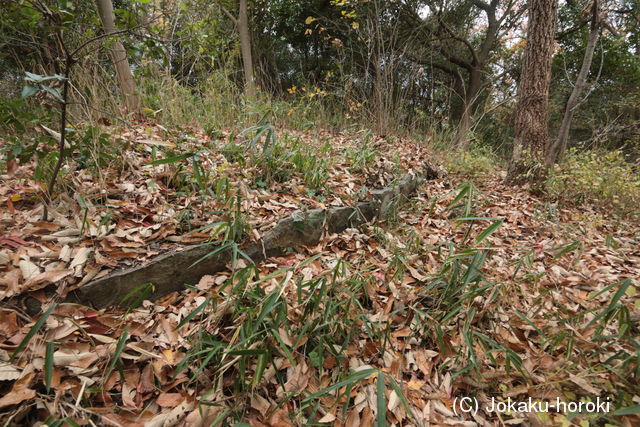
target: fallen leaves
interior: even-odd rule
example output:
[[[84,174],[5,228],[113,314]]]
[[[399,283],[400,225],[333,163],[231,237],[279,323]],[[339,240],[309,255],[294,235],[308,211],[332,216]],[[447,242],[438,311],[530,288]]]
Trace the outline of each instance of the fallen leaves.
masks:
[[[235,294],[231,271],[203,277],[195,287],[125,312],[113,308],[98,312],[76,306],[59,305],[20,356],[9,363],[9,355],[26,335],[30,320],[19,308],[8,305],[0,311],[0,376],[4,393],[0,406],[13,410],[36,400],[43,413],[58,404],[80,421],[89,414],[104,425],[207,425],[237,416],[255,426],[289,426],[320,422],[349,426],[374,424],[377,410],[375,378],[363,377],[360,381],[336,388],[312,401],[318,410],[310,411],[304,398],[338,383],[354,373],[379,370],[399,384],[397,391],[388,381],[385,391],[386,420],[391,424],[471,425],[472,420],[453,414],[453,398],[463,395],[552,398],[569,394],[580,399],[622,391],[631,399],[639,399],[629,369],[601,370],[604,361],[629,351],[628,345],[616,340],[594,342],[599,330],[588,322],[610,302],[616,288],[607,288],[623,278],[640,278],[637,227],[632,224],[605,229],[615,235],[616,248],[606,242],[602,226],[581,221],[576,210],[558,210],[558,219],[544,220],[543,201],[518,188],[503,187],[498,180],[488,182],[483,195],[473,203],[479,217],[505,217],[505,222],[482,241],[487,260],[478,269],[484,278],[471,286],[488,289],[459,302],[459,310],[437,323],[434,319],[449,303],[439,285],[456,283],[448,271],[464,272],[471,259],[456,251],[474,240],[490,223],[475,221],[462,228],[447,205],[454,196],[447,181],[437,180],[426,185],[422,194],[398,211],[398,223],[374,225],[329,236],[315,247],[273,258],[257,266],[254,279]],[[0,211],[0,297],[6,299],[26,292],[46,303],[43,287],[52,283],[61,294],[120,267],[137,265],[180,244],[205,242],[211,235],[197,228],[222,220],[224,206],[213,197],[203,198],[171,188],[166,167],[146,165],[151,147],[173,146],[151,131],[136,129],[128,135],[139,147],[126,155],[134,168],[119,175],[113,170],[104,169],[104,188],[95,188],[94,178],[79,170],[71,176],[87,203],[86,219],[75,203],[61,197],[52,204],[53,222],[39,222],[37,208],[24,197],[13,202],[13,213]],[[246,177],[253,173],[229,162],[213,150],[204,161],[214,170],[221,168],[243,195],[242,210],[258,238],[278,219],[298,209],[331,206],[356,199],[367,183],[387,183],[393,178],[391,162],[380,158],[371,170],[352,174],[340,160],[332,168],[323,199],[309,195],[299,178],[258,188]],[[399,152],[404,168],[415,166],[426,153],[420,148],[411,149],[376,140],[382,150]],[[249,320],[270,292],[278,291],[277,309],[264,315],[257,330]],[[619,299],[638,320],[637,283]],[[239,343],[267,330],[267,338],[243,349]],[[115,362],[116,345],[127,326],[130,336]],[[347,135],[335,138],[336,152],[354,144]],[[613,338],[621,331],[615,318],[603,331]],[[220,364],[204,361],[213,347],[220,350]],[[529,420],[512,414],[502,418],[504,424],[525,423]],[[478,414],[477,423],[488,425],[496,421],[495,415]],[[46,343],[54,343],[50,369],[46,368]],[[322,319],[338,304],[343,310],[337,318]],[[186,145],[194,149],[212,142],[197,138]],[[206,300],[212,303],[195,316],[187,317]],[[51,377],[51,391],[43,387],[47,369]],[[314,254],[318,257],[298,270],[294,268]],[[317,295],[323,296],[313,309],[307,304]],[[276,315],[282,323],[264,328]],[[76,403],[89,412],[68,409]],[[2,200],[10,196],[7,189],[0,189]],[[550,415],[547,424],[563,421]],[[321,327],[306,330],[319,319]],[[278,276],[277,270],[294,269]],[[111,363],[114,371],[104,378]]]
[[[60,281],[74,272],[70,269],[60,269],[58,270],[53,270],[45,271],[36,275],[33,277],[31,277],[25,282],[24,287],[28,289],[37,289],[37,285],[53,283]]]
[[[20,378],[21,371],[11,364],[6,362],[0,362],[0,381],[11,381]]]
[[[5,408],[5,407],[18,404],[27,400],[35,398],[36,394],[35,390],[29,388],[35,376],[33,372],[24,371],[18,380],[14,383],[9,392],[0,398],[0,408]],[[1,372],[5,372],[9,369],[4,365]]]
[[[182,394],[178,393],[161,393],[156,400],[156,402],[159,406],[164,407],[173,408],[177,406],[185,400],[185,398]]]

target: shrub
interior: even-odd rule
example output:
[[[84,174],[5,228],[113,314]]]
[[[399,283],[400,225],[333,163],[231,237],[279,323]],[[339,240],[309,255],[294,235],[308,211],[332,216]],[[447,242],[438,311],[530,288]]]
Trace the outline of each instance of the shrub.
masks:
[[[594,151],[580,152],[574,149],[569,151],[557,168],[550,172],[551,175],[545,186],[549,195],[560,200],[570,201],[576,203],[589,203],[612,210],[623,215],[638,215],[637,208],[640,204],[640,176],[632,164],[628,163],[621,151]]]
[[[481,178],[493,172],[494,172],[497,159],[494,153],[488,147],[477,145],[472,145],[465,151],[460,150],[452,152],[448,154],[444,165],[448,173],[468,180],[470,179]]]

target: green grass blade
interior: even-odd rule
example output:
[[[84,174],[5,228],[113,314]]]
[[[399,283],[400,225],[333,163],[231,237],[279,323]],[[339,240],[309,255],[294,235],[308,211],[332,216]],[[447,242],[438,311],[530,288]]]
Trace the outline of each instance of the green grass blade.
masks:
[[[130,301],[127,305],[129,311],[136,307],[140,305],[149,293],[153,292],[156,289],[152,283],[145,283],[135,288],[131,291],[121,300],[122,306],[130,300]]]
[[[612,413],[613,416],[631,415],[640,414],[640,405],[636,405],[628,407],[619,409]]]
[[[399,384],[391,376],[387,376],[393,389],[398,396],[406,412],[410,414],[413,419],[417,422],[418,420],[416,416],[410,406],[408,400],[404,394]]]
[[[124,331],[122,335],[118,340],[115,351],[105,376],[105,381],[108,379],[116,365],[119,360],[120,355],[124,349],[129,336],[128,331],[128,326]]]
[[[48,317],[51,313],[58,305],[55,303],[48,308],[36,322],[16,348],[10,358],[10,362],[27,346],[30,341],[37,333],[43,325]]]
[[[231,249],[234,245],[235,243],[231,242],[227,243],[220,247],[213,250],[200,258],[191,264],[188,268],[191,268],[208,258],[213,256],[223,251]]]
[[[46,346],[45,361],[44,371],[45,377],[45,386],[48,393],[50,390],[53,373],[53,364],[54,342],[48,342]]]
[[[360,371],[354,373],[343,380],[338,382],[310,395],[303,399],[302,403],[307,403],[312,400],[316,398],[320,397],[334,390],[339,389],[344,386],[363,380],[369,377],[379,371],[376,369],[368,369]]]
[[[484,231],[477,236],[475,240],[476,244],[478,244],[494,232],[503,224],[503,220],[498,220],[485,229]]]
[[[206,298],[204,302],[197,307],[190,313],[176,326],[176,330],[180,329],[183,325],[187,323],[192,319],[199,313],[204,310],[204,309],[209,302],[210,302],[210,298]]]
[[[386,427],[386,406],[387,406],[385,393],[386,389],[384,374],[380,371],[378,371],[377,384],[377,403],[376,426],[379,427]]]

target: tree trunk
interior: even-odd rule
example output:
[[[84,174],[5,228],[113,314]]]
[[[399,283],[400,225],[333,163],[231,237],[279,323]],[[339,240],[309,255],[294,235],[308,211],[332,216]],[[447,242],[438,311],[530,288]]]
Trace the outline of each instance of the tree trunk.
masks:
[[[566,105],[564,114],[560,129],[557,138],[551,145],[546,155],[546,166],[551,168],[558,158],[562,155],[565,150],[567,145],[572,118],[575,111],[581,102],[582,93],[587,85],[587,79],[592,62],[593,57],[600,31],[598,20],[598,2],[595,0],[593,4],[593,13],[590,32],[582,64],[572,91]]]
[[[465,109],[464,100],[464,89],[462,76],[458,73],[451,74],[452,80],[450,94],[450,111],[449,122],[452,127],[457,126],[461,120]]]
[[[456,135],[454,141],[454,146],[460,149],[466,149],[470,141],[469,135],[473,122],[473,117],[475,114],[482,85],[481,73],[482,71],[479,65],[470,70],[469,75],[469,80],[464,97],[464,101],[462,109],[462,114],[458,124]]]
[[[256,92],[253,68],[250,33],[249,28],[247,6],[247,0],[240,0],[239,3],[238,28],[245,81],[245,94],[250,101],[255,99]]]
[[[119,87],[124,99],[127,111],[132,112],[137,112],[140,107],[140,101],[136,93],[136,86],[130,66],[127,59],[126,51],[122,43],[117,40],[113,40],[110,49],[112,61],[116,72]],[[103,29],[106,34],[110,34],[116,31],[113,7],[111,0],[96,0],[98,12],[102,23]]]
[[[518,89],[518,97],[515,114],[515,138],[513,152],[509,166],[506,181],[512,183],[516,182],[524,173],[529,172],[531,159],[535,162],[542,162],[548,142],[548,98],[551,76],[551,68],[554,49],[554,40],[558,0],[528,0],[529,15],[526,44],[523,60],[521,78]]]

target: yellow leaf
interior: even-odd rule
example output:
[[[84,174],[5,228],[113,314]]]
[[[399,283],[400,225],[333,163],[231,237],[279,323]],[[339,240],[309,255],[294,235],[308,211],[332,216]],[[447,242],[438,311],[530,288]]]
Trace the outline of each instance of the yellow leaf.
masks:
[[[166,361],[171,365],[173,365],[175,362],[173,351],[169,349],[166,349],[162,351],[162,352],[165,357]]]
[[[10,198],[12,202],[17,202],[21,200],[22,199],[20,194],[12,194]]]
[[[317,20],[317,19],[311,16],[310,16],[306,18],[305,23],[307,25],[308,25]]]
[[[417,380],[410,380],[407,385],[407,387],[411,390],[419,390],[425,385],[425,381]]]

